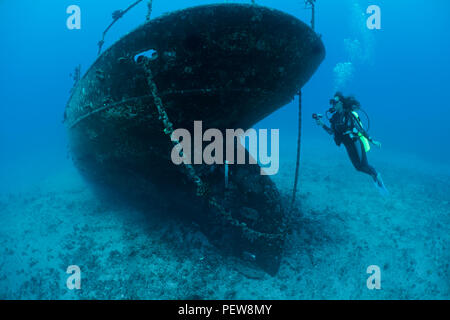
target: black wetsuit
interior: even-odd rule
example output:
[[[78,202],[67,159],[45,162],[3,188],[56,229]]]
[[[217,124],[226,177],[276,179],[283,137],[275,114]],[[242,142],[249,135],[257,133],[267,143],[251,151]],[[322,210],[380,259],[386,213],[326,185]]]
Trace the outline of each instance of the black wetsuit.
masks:
[[[325,130],[330,134],[333,134],[335,143],[339,146],[343,143],[356,170],[363,172],[372,176],[372,177],[376,182],[377,176],[377,172],[373,167],[369,165],[365,149],[361,139],[357,136],[352,137],[346,132],[352,131],[355,127],[358,132],[363,134],[367,139],[371,140],[371,139],[361,126],[359,122],[351,112],[340,113],[336,112],[330,119],[331,128],[324,126]]]

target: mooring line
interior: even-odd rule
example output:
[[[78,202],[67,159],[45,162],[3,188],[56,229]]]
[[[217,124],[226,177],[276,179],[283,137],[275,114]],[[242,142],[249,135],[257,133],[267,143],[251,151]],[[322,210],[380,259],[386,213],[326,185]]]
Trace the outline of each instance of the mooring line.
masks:
[[[301,141],[302,119],[302,93],[301,88],[298,93],[299,100],[298,111],[298,126],[297,149],[297,155],[296,162],[295,177],[292,195],[291,204],[291,212],[294,210],[297,191],[297,187],[299,178],[301,150]],[[305,4],[308,6],[309,5],[312,12],[311,21],[311,27],[314,32],[315,26],[315,0],[305,0]]]
[[[124,10],[117,10],[112,13],[113,20],[104,31],[102,35],[102,39],[98,42],[98,55],[102,54],[101,53],[102,48],[105,42],[104,40],[107,33],[114,24],[121,18],[130,10],[144,0],[137,0],[136,2],[132,3],[129,7]],[[151,16],[152,10],[152,0],[149,0],[148,5],[147,3],[148,11],[147,15],[145,20],[149,21]]]

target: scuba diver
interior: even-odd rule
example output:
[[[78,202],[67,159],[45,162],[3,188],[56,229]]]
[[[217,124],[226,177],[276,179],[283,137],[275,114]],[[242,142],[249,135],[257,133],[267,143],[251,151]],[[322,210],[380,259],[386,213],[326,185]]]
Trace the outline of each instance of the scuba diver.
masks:
[[[360,109],[360,104],[354,97],[344,97],[342,93],[336,92],[333,99],[329,100],[332,106],[327,112],[327,117],[332,127],[326,126],[322,120],[322,115],[317,114],[313,114],[313,118],[315,119],[317,124],[321,126],[328,134],[333,135],[336,145],[344,144],[351,161],[356,170],[368,174],[373,178],[375,185],[382,195],[387,195],[388,192],[381,178],[381,176],[368,162],[366,153],[370,150],[370,143],[380,148],[381,143],[372,139],[364,129],[358,114],[355,110]],[[331,118],[328,118],[328,113],[332,114]]]

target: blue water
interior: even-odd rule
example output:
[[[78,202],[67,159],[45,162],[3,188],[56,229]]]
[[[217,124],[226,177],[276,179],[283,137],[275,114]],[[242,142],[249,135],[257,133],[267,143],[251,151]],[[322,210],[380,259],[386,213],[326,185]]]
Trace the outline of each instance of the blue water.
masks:
[[[417,0],[409,1],[317,0],[316,31],[321,34],[327,53],[325,60],[303,90],[302,165],[299,199],[303,213],[294,224],[295,231],[288,242],[284,262],[277,277],[260,276],[257,280],[233,269],[230,262],[215,253],[201,234],[187,235],[179,225],[166,226],[156,219],[145,222],[140,213],[102,203],[84,185],[68,156],[68,142],[62,116],[74,81],[68,76],[79,63],[85,72],[96,58],[98,42],[104,29],[111,21],[111,12],[128,7],[131,1],[78,1],[0,1],[0,147],[0,218],[0,299],[55,298],[126,298],[171,299],[195,297],[218,299],[228,298],[317,299],[450,299],[450,217],[449,110],[450,39],[448,35],[450,4],[447,0]],[[355,95],[370,116],[370,134],[382,143],[382,148],[369,153],[369,161],[382,172],[392,196],[387,199],[379,197],[369,178],[353,169],[342,148],[337,149],[329,136],[310,119],[313,112],[323,113],[336,89]],[[289,197],[292,186],[297,134],[297,99],[260,122],[258,128],[280,128],[281,162],[280,173],[273,178],[284,195]],[[105,48],[142,23],[146,14],[145,0],[112,27],[106,38]],[[300,0],[260,0],[257,4],[285,11],[306,22],[310,22],[310,12]],[[154,1],[152,18],[171,11],[215,1]],[[71,264],[84,265],[82,290],[69,291],[65,285],[66,267]],[[81,8],[82,30],[68,30],[66,8],[74,3]],[[382,274],[381,290],[368,290],[366,267],[374,264],[380,266]],[[368,30],[366,8],[373,3],[381,7],[381,30]],[[199,250],[189,249],[189,256],[180,262],[180,249],[184,241],[201,244]],[[251,1],[227,1],[246,3]]]

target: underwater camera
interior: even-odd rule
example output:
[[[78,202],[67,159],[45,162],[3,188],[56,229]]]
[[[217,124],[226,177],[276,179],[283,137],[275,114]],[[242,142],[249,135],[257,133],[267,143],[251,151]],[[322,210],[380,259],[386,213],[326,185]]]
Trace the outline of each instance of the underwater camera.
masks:
[[[313,113],[312,116],[312,117],[314,120],[318,120],[322,118],[324,116],[320,114]]]

